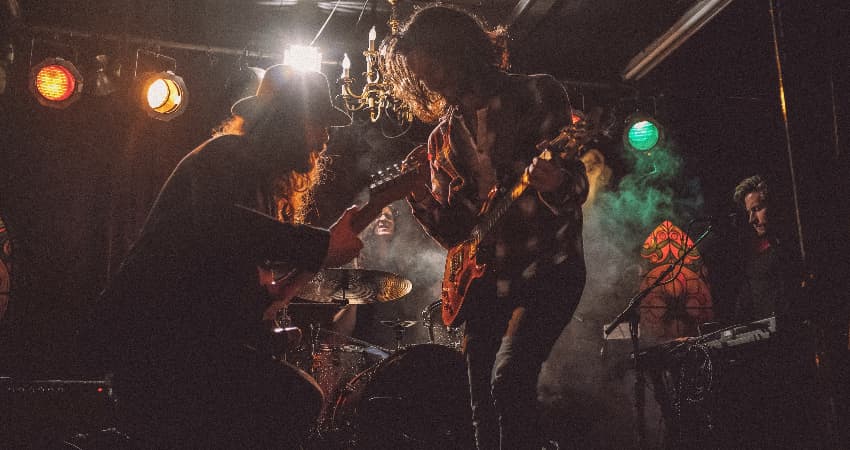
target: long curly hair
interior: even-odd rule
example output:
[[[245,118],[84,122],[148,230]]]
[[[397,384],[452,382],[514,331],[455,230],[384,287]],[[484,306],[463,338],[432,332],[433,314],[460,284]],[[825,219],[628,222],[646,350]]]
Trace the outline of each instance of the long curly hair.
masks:
[[[325,169],[329,162],[329,157],[323,152],[314,151],[309,154],[308,170],[304,172],[293,170],[287,170],[279,172],[270,171],[258,180],[261,189],[270,196],[274,204],[274,214],[279,220],[295,223],[303,223],[311,209],[315,207],[314,194],[317,186],[325,180]],[[241,116],[234,115],[224,121],[212,131],[214,136],[229,135],[247,136],[252,135],[261,135],[268,132],[265,127],[247,123]],[[292,139],[281,139],[276,135],[276,141],[284,143],[287,147],[302,145],[303,136],[296,132],[297,126],[284,127],[284,133]],[[268,151],[282,153],[287,150],[277,147]],[[263,121],[259,125],[268,125],[271,121]]]
[[[460,83],[469,83],[492,70],[508,70],[508,34],[504,27],[489,28],[483,20],[468,12],[449,6],[437,5],[420,9],[402,26],[397,34],[389,36],[382,42],[380,66],[386,82],[390,85],[392,95],[409,106],[416,117],[426,123],[434,123],[446,114],[450,106],[443,96],[427,88],[409,69],[406,57],[414,50],[423,52],[439,64],[458,71]]]

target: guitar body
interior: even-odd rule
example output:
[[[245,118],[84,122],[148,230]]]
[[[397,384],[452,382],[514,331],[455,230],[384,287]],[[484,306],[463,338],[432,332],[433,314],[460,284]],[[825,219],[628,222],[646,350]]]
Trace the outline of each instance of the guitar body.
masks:
[[[502,190],[495,186],[491,189],[489,197],[479,212],[478,223],[474,226],[467,239],[449,250],[447,254],[441,292],[442,318],[445,326],[458,326],[464,319],[463,314],[464,299],[474,285],[485,273],[486,264],[478,264],[476,257],[480,244],[508,210],[516,199],[523,195],[530,183],[529,171],[527,167],[516,184],[509,189]],[[580,123],[564,126],[555,138],[537,144],[537,149],[541,151],[537,158],[548,160],[557,157],[563,159],[576,157],[589,136],[581,129],[587,123]]]
[[[446,326],[458,326],[463,319],[462,315],[464,300],[473,284],[485,274],[486,264],[479,265],[476,256],[478,247],[474,241],[467,240],[452,248],[447,252],[445,270],[441,289],[442,319]]]

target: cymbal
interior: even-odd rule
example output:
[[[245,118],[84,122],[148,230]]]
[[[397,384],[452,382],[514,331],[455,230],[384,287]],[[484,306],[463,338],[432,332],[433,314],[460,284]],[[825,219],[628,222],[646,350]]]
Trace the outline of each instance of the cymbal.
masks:
[[[363,304],[384,303],[397,300],[408,294],[412,289],[411,281],[393,273],[375,270],[340,268],[322,269],[312,280],[310,280],[296,296],[302,299],[319,303],[346,302],[350,304]]]
[[[408,328],[416,324],[418,321],[404,320],[381,320],[380,322],[383,326],[394,329],[404,328]]]

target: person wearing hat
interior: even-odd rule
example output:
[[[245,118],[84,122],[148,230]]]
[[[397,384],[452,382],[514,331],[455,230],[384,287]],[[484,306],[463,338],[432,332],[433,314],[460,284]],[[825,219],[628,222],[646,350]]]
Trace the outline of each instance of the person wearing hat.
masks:
[[[236,102],[231,109],[233,117],[221,131],[185,156],[162,187],[137,241],[105,290],[80,337],[81,348],[92,364],[112,375],[119,429],[145,448],[295,448],[306,435],[321,407],[322,394],[315,381],[299,370],[256,351],[255,339],[261,334],[262,319],[272,317],[289,298],[277,298],[271,305],[259,282],[258,266],[268,261],[290,265],[298,280],[308,279],[321,268],[340,266],[356,257],[363,245],[350,225],[355,208],[348,208],[328,230],[300,223],[312,189],[318,177],[330,127],[349,125],[350,117],[332,105],[327,78],[318,72],[300,72],[282,64],[269,67],[255,95]]]

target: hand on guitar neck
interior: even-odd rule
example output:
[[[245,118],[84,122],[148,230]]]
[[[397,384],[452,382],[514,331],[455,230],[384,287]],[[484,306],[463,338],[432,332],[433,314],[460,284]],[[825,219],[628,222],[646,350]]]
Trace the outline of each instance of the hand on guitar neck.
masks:
[[[361,206],[350,206],[329,229],[330,239],[328,249],[322,267],[329,268],[342,266],[355,258],[363,247],[363,243],[358,236],[373,220],[379,216],[382,208],[396,200],[401,199],[410,192],[418,175],[420,165],[418,161],[405,160],[402,168],[392,167],[381,171],[372,183],[368,202]],[[282,270],[277,267],[273,270],[259,267],[261,285],[265,285],[272,300],[264,312],[263,320],[273,320],[280,309],[287,305],[316,274],[298,269],[288,267]]]
[[[564,169],[559,166],[550,158],[535,157],[527,170],[530,186],[540,192],[553,192],[560,189],[566,177]]]
[[[441,292],[443,324],[454,327],[464,319],[462,312],[465,298],[473,286],[485,273],[487,265],[478,263],[477,254],[481,243],[518,198],[526,192],[528,187],[532,187],[538,192],[544,194],[564,189],[568,180],[567,175],[560,162],[579,155],[587,135],[581,132],[580,140],[574,124],[563,127],[555,138],[539,143],[536,148],[541,151],[527,167],[516,184],[509,189],[493,189],[490,196],[480,210],[478,220],[467,239],[448,249]]]

